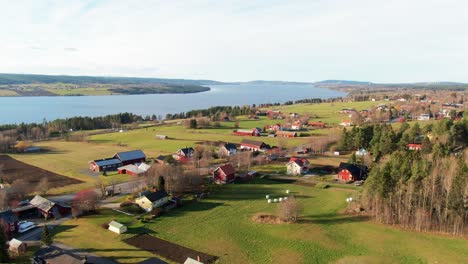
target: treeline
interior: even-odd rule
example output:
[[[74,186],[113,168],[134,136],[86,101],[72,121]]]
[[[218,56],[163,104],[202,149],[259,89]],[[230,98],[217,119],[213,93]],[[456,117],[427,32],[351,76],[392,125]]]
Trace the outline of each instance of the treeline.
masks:
[[[373,168],[366,182],[363,198],[364,205],[376,221],[387,224],[397,225],[418,231],[435,231],[449,233],[456,235],[465,235],[465,225],[468,219],[468,174],[467,159],[468,153],[465,152],[465,160],[460,154],[458,157],[450,156],[440,158],[435,155],[432,159],[420,152],[398,151],[391,155],[386,163]]]
[[[15,145],[17,141],[36,140],[42,140],[50,137],[59,136],[65,136],[69,131],[102,129],[119,128],[123,125],[132,123],[143,120],[142,116],[137,115],[130,113],[121,113],[117,114],[98,117],[75,117],[63,119],[58,119],[49,122],[45,121],[41,123],[18,124],[0,125],[0,151],[5,152],[9,151]]]
[[[208,91],[211,89],[207,87],[195,85],[185,85],[167,84],[164,85],[158,85],[154,87],[134,87],[110,88],[109,90],[115,93],[128,94],[155,94],[176,93],[194,93]]]
[[[212,107],[205,109],[191,110],[191,111],[174,114],[167,114],[165,119],[180,119],[196,117],[203,117],[218,116],[225,115],[232,116],[247,115],[254,114],[256,110],[255,104],[251,106],[249,104],[244,106],[218,106]]]
[[[417,123],[410,127],[409,123],[403,123],[397,132],[389,124],[380,124],[368,125],[360,127],[354,127],[350,130],[343,129],[342,136],[337,145],[337,149],[346,151],[364,148],[370,151],[376,160],[383,155],[390,154],[397,150],[403,150],[407,149],[407,145],[413,143],[422,144],[422,152],[425,154],[436,152],[440,156],[446,156],[452,151],[458,148],[465,148],[468,144],[468,118],[458,121],[454,121],[450,119],[444,119],[434,124],[429,124],[421,128],[421,126]]]
[[[450,233],[457,235],[464,235],[466,224],[468,220],[468,170],[467,166],[468,154],[468,117],[458,121],[446,119],[422,127],[417,123],[411,126],[405,123],[396,132],[390,125],[382,124],[356,127],[348,131],[344,130],[338,145],[339,149],[352,150],[363,148],[370,150],[374,162],[371,171],[365,185],[361,202],[363,206],[378,222],[397,225],[419,231],[434,231]],[[407,145],[411,143],[421,144],[421,150],[410,150]]]

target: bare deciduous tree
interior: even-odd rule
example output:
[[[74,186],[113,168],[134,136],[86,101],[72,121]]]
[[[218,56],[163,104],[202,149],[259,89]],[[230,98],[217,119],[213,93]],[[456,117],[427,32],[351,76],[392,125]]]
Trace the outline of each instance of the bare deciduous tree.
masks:
[[[298,219],[302,208],[294,196],[291,196],[287,198],[289,199],[283,201],[278,204],[278,216],[282,221],[289,222],[296,222]]]
[[[43,177],[38,184],[36,188],[36,192],[37,191],[42,195],[46,195],[48,191],[50,186],[49,187],[49,182],[47,177]]]

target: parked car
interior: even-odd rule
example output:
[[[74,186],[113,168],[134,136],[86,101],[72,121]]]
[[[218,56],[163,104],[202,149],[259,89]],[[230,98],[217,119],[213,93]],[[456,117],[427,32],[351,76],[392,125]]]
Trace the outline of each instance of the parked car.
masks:
[[[36,224],[32,222],[26,221],[20,221],[18,224],[19,227],[18,230],[19,233],[23,233],[36,227]]]

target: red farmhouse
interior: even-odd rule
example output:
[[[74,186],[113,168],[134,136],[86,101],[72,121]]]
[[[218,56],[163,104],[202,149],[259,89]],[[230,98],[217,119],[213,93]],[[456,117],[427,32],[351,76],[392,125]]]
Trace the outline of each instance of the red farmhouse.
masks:
[[[214,181],[217,183],[221,184],[225,184],[231,182],[235,179],[235,170],[233,166],[229,164],[224,164],[226,165],[221,166],[214,170],[213,175]]]
[[[363,165],[357,165],[346,163],[340,163],[338,177],[339,180],[346,181],[355,181],[364,180],[367,176],[367,167]]]

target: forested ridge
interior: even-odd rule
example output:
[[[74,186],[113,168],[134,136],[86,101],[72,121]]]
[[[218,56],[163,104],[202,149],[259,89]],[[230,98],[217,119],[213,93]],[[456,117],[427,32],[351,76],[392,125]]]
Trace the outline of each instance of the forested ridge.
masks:
[[[365,183],[361,201],[362,205],[376,221],[387,224],[398,225],[402,227],[419,231],[434,231],[448,233],[456,235],[466,235],[468,216],[468,169],[467,165],[468,155],[468,120],[466,116],[463,120],[456,121],[446,119],[421,127],[417,122],[411,126],[404,124],[395,132],[390,125],[376,125],[356,127],[348,131],[344,131],[338,147],[344,150],[351,150],[361,148],[369,149],[372,155],[373,160],[354,160],[371,166],[371,171]],[[409,150],[408,144],[421,144],[421,150]]]

